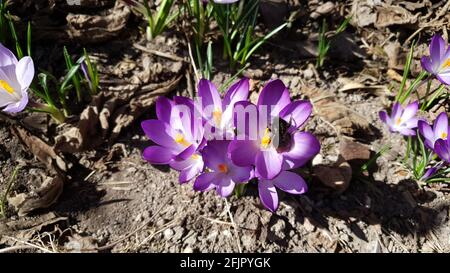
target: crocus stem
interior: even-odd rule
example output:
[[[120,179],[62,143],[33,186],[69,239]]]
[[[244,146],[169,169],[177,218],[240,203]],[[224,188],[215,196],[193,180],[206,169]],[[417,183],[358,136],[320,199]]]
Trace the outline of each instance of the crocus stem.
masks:
[[[433,95],[430,100],[426,103],[424,109],[422,110],[427,110],[431,105],[435,99],[439,97],[445,89],[445,85],[441,85],[433,94]]]
[[[234,191],[234,195],[238,198],[242,197],[245,193],[246,189],[246,184],[244,183],[238,183],[240,184],[236,184]]]
[[[49,114],[56,122],[60,124],[65,122],[65,117],[66,117],[62,111],[55,107],[51,105],[39,103],[33,102],[35,101],[30,101],[27,107],[30,111],[35,112],[41,112]]]
[[[427,98],[428,98],[431,87],[431,82],[432,84],[431,80],[428,80],[427,82],[427,86],[426,93],[423,99],[424,100],[421,106],[421,109],[422,111],[425,110]]]
[[[409,135],[407,143],[407,149],[404,160],[405,162],[406,164],[409,159],[409,155],[411,151],[411,138]]]
[[[2,198],[0,202],[0,213],[4,218],[6,213],[6,208],[5,208],[7,197],[11,189],[17,175],[17,173],[20,167],[18,166],[17,165],[12,174],[9,182]]]
[[[405,94],[402,92],[397,95],[396,101],[398,101],[401,103],[402,103],[408,98],[412,91],[416,89],[422,80],[427,74],[426,72],[421,72],[419,75],[410,86],[407,90]]]

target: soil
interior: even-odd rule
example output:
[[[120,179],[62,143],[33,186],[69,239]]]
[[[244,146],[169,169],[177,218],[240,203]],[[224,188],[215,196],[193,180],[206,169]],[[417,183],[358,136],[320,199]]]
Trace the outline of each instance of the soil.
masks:
[[[420,54],[427,54],[427,43],[435,32],[442,33],[449,26],[448,5],[446,1],[377,1],[262,1],[277,6],[273,12],[289,14],[298,10],[297,17],[290,27],[264,45],[250,60],[250,66],[242,73],[252,80],[251,99],[255,99],[261,86],[270,79],[279,78],[290,88],[292,98],[310,99],[316,109],[306,129],[318,137],[322,145],[321,153],[308,166],[297,171],[303,174],[313,174],[308,182],[309,191],[300,197],[280,192],[280,206],[276,213],[269,212],[260,203],[255,184],[250,183],[243,197],[220,198],[213,192],[202,193],[194,192],[191,183],[179,185],[177,172],[165,166],[152,166],[142,159],[142,149],[151,144],[140,129],[140,121],[155,117],[154,98],[136,107],[132,97],[144,90],[168,95],[192,95],[195,78],[190,63],[186,39],[182,29],[171,28],[151,42],[146,41],[141,18],[123,8],[123,21],[114,18],[117,27],[113,33],[104,25],[93,33],[86,29],[74,29],[69,17],[93,16],[110,13],[115,1],[83,1],[80,7],[67,6],[63,1],[42,1],[23,1],[12,7],[13,13],[24,22],[31,19],[35,30],[33,45],[36,65],[62,77],[62,47],[66,46],[73,55],[85,47],[99,65],[103,96],[99,110],[106,109],[109,101],[116,106],[109,119],[109,127],[93,124],[97,130],[86,141],[88,145],[72,150],[59,145],[57,137],[82,124],[77,115],[85,109],[75,111],[73,120],[59,126],[41,113],[25,113],[12,117],[0,115],[0,191],[3,195],[14,169],[20,166],[10,194],[36,194],[46,178],[62,175],[64,182],[63,192],[39,208],[24,214],[9,202],[5,219],[0,220],[0,250],[26,242],[39,247],[19,251],[46,252],[269,252],[450,252],[450,201],[449,188],[446,184],[419,185],[397,158],[404,156],[405,141],[385,128],[378,117],[378,112],[391,104],[395,89],[400,83],[393,75],[401,75],[404,59],[414,38],[418,41],[413,67],[419,67]],[[330,29],[336,29],[341,21],[356,10],[362,16],[353,16],[351,25],[333,43],[324,67],[315,69],[318,34],[323,19],[327,20]],[[343,155],[354,174],[343,189],[327,186],[316,177],[313,165],[332,166]],[[54,160],[49,166],[36,157],[14,128],[21,128],[49,144],[68,166],[65,171]],[[214,51],[216,60],[213,81],[219,86],[235,73],[222,60],[219,42]],[[359,172],[359,167],[387,143],[393,148],[379,158],[369,172]],[[261,31],[273,23],[270,10],[264,9],[260,21]],[[391,16],[392,6],[401,8],[402,16]],[[356,150],[346,151],[344,143],[356,144]],[[349,88],[350,84],[359,84],[357,88]],[[439,113],[436,107],[431,114]]]

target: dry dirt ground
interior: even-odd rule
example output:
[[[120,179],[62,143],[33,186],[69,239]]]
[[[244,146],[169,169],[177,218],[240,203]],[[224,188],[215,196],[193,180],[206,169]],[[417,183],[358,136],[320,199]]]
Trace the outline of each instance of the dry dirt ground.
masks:
[[[322,142],[322,152],[307,166],[297,172],[311,175],[308,193],[300,197],[281,193],[281,206],[274,215],[261,206],[255,185],[251,183],[243,197],[223,199],[212,193],[193,192],[192,183],[179,186],[176,172],[166,167],[150,165],[141,158],[141,151],[150,144],[139,127],[140,121],[154,116],[153,101],[159,95],[192,95],[195,88],[193,73],[181,24],[148,43],[141,34],[142,21],[125,6],[106,0],[84,0],[81,7],[69,7],[62,1],[21,1],[12,6],[17,19],[33,20],[35,61],[39,66],[58,75],[62,61],[62,48],[65,44],[73,55],[85,46],[100,66],[102,93],[65,124],[57,126],[44,115],[25,113],[13,118],[0,115],[0,192],[4,192],[15,166],[20,166],[8,203],[7,218],[0,220],[0,252],[14,246],[24,246],[20,251],[55,252],[86,251],[95,252],[450,252],[450,205],[449,186],[440,184],[419,186],[397,159],[403,155],[405,144],[403,138],[389,133],[378,118],[378,112],[391,104],[412,39],[418,41],[413,66],[413,75],[419,71],[419,57],[427,52],[427,43],[434,32],[442,33],[448,39],[446,28],[450,26],[449,1],[399,1],[393,0],[333,1],[270,0],[262,2],[260,24],[262,28],[280,23],[273,19],[296,13],[295,20],[289,27],[258,51],[243,74],[252,80],[251,99],[255,99],[261,86],[269,79],[280,77],[289,88],[293,97],[311,99],[315,111],[307,126]],[[325,18],[333,31],[348,15],[353,15],[350,27],[334,40],[325,65],[320,69],[314,68],[319,28]],[[220,44],[215,50],[214,82],[219,85],[233,74],[222,61]],[[379,158],[368,172],[359,172],[361,166],[387,143],[394,147]]]

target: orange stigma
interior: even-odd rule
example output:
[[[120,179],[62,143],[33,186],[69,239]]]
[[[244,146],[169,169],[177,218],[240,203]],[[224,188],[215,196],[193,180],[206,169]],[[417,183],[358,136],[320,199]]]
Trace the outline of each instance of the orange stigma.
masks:
[[[219,164],[218,166],[219,172],[223,173],[227,173],[228,171],[228,166],[225,164]]]

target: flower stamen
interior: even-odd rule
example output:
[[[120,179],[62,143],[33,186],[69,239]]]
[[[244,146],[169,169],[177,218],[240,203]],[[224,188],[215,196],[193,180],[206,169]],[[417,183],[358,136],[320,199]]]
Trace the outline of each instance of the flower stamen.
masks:
[[[264,134],[264,135],[261,140],[261,145],[264,149],[268,147],[271,142],[271,140],[269,128],[266,128]]]
[[[10,94],[13,94],[14,93],[14,89],[8,84],[9,83],[3,80],[0,80],[0,88],[4,89],[4,90]]]
[[[189,143],[189,142],[185,140],[184,135],[180,133],[177,133],[174,140],[175,140],[175,142],[184,146],[187,147],[191,145],[191,143]]]
[[[401,118],[399,118],[395,121],[397,122],[395,123],[397,126],[400,125],[401,121],[402,122]]]
[[[442,132],[440,136],[442,138],[440,139],[446,140],[446,139],[448,135],[446,132]]]
[[[450,67],[450,58],[449,58],[445,60],[442,65],[442,68],[445,69]]]
[[[220,110],[217,110],[213,111],[212,115],[216,126],[220,126],[222,118],[222,111]]]

